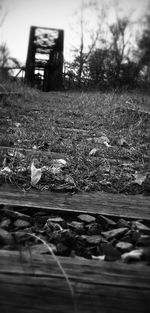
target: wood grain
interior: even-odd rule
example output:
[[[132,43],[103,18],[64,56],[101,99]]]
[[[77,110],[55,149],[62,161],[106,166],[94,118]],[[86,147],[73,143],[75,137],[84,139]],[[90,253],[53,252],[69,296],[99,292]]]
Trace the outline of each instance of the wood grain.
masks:
[[[74,291],[76,304],[77,308],[76,313],[80,312],[95,313],[107,313],[111,312],[116,313],[118,312],[123,313],[129,312],[138,313],[150,312],[150,274],[149,267],[141,264],[133,265],[127,265],[119,263],[111,263],[86,260],[77,260],[69,258],[64,258],[60,257],[59,259],[63,267],[66,272]],[[21,259],[17,252],[0,251],[0,306],[1,312],[14,313],[18,313],[22,312],[26,313],[35,312],[33,313],[57,312],[66,313],[75,312],[74,302],[65,279],[53,258],[48,255],[32,255],[32,263],[28,253],[23,253]]]
[[[78,212],[83,213],[88,212],[94,214],[103,214],[113,216],[117,216],[129,218],[137,218],[145,220],[150,220],[150,197],[145,197],[141,195],[129,195],[111,194],[103,192],[89,193],[79,193],[75,194],[67,193],[60,193],[48,191],[42,191],[42,192],[34,190],[33,189],[25,193],[16,188],[5,185],[0,186],[0,203],[8,205],[17,205],[25,207],[43,208],[49,210],[54,211]]]

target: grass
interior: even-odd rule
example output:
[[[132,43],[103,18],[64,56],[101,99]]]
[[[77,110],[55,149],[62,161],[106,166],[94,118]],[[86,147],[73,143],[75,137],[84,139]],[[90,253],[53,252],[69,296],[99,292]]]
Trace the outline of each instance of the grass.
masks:
[[[37,150],[21,156],[17,155],[10,161],[13,171],[11,178],[12,183],[25,186],[30,184],[30,172],[29,168],[33,158],[37,157],[37,167],[48,166],[52,165],[52,157],[50,152],[63,153],[68,165],[61,175],[54,175],[51,173],[43,173],[40,183],[37,187],[42,188],[45,186],[53,190],[71,190],[71,188],[77,190],[94,191],[101,190],[109,192],[137,193],[146,192],[149,187],[135,183],[135,177],[136,173],[149,177],[150,156],[149,152],[150,144],[150,95],[137,92],[130,92],[119,93],[111,92],[107,93],[93,92],[84,93],[74,92],[59,92],[43,93],[39,91],[22,86],[16,87],[17,86],[9,87],[9,90],[18,90],[23,93],[21,97],[11,96],[1,100],[0,105],[1,116],[0,117],[0,145],[18,148],[33,149],[34,146],[44,148],[47,144],[47,152],[42,151],[37,155]],[[96,138],[100,138],[101,136],[105,136],[109,139],[110,148],[101,143],[96,142]],[[94,148],[98,149],[96,156],[90,156],[89,152]],[[26,167],[24,174],[18,174],[18,167]],[[1,149],[0,160],[0,168],[4,160],[4,154]],[[74,183],[72,187],[67,183],[66,177],[70,177]],[[125,145],[120,145],[119,140],[123,138]]]

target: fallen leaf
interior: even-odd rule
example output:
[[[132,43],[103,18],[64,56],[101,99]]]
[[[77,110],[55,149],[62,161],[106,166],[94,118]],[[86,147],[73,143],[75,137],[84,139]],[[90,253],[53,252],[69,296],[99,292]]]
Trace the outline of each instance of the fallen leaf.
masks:
[[[147,174],[142,173],[138,172],[137,171],[134,175],[135,179],[135,181],[133,181],[139,185],[142,185],[145,180],[146,180]]]
[[[4,168],[0,170],[0,173],[8,174],[12,172],[12,170],[7,166],[5,167]]]
[[[52,161],[54,162],[53,163],[51,169],[51,174],[52,172],[55,176],[55,174],[59,174],[61,172],[62,168],[64,168],[67,164],[67,162],[63,159],[56,159]]]
[[[91,156],[96,156],[98,154],[99,150],[100,149],[94,148],[89,152],[90,157]]]
[[[17,128],[21,126],[21,123],[16,123],[18,122],[14,123],[14,124]]]
[[[34,164],[34,160],[31,164],[31,182],[32,186],[34,186],[38,183],[41,178],[42,172],[41,168],[36,168]]]

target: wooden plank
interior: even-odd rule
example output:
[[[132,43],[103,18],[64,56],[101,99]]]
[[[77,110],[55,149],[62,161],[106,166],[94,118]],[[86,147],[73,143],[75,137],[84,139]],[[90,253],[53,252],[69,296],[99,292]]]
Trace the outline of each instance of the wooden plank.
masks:
[[[22,192],[18,189],[11,187],[2,185],[0,188],[0,202],[1,204],[22,206],[25,207],[44,208],[50,210],[54,210],[72,212],[79,212],[83,213],[87,212],[95,214],[102,214],[130,218],[150,220],[150,197],[145,197],[141,195],[131,195],[109,194],[104,192],[88,193],[80,193],[74,194],[66,193],[62,193],[47,191],[37,191],[31,190],[27,192]]]
[[[33,255],[31,263],[31,257],[26,253],[22,254],[22,260],[17,252],[0,251],[0,307],[2,312],[13,313],[34,313],[56,312],[67,313],[74,312],[78,313],[82,312],[93,313],[97,312],[106,313],[125,313],[129,311],[136,313],[144,313],[150,311],[150,272],[148,266],[140,264],[128,265],[119,263],[103,262],[84,260],[77,260],[70,258],[58,258],[66,273],[74,291],[76,304],[76,312],[75,310],[74,303],[65,279],[53,258],[48,255]]]

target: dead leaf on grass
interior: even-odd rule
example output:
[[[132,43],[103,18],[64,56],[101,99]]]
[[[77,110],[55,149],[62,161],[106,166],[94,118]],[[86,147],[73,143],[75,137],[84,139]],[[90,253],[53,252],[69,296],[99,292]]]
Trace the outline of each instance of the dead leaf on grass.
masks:
[[[99,149],[95,148],[93,148],[89,153],[90,156],[94,156],[98,155]]]
[[[135,172],[134,177],[135,177],[135,181],[133,181],[139,185],[141,185],[145,182],[147,175],[148,174],[137,172]]]
[[[42,172],[41,168],[36,168],[34,164],[34,161],[32,161],[31,166],[31,182],[32,186],[34,186],[39,182],[41,178]]]
[[[109,145],[110,141],[109,138],[106,136],[102,136],[100,137],[96,138],[98,137],[94,138],[93,139],[95,143],[103,144],[108,147],[110,147],[110,143]]]
[[[3,176],[8,175],[13,172],[12,171],[8,166],[7,166],[5,167],[4,168],[0,170],[0,175],[5,175]]]

